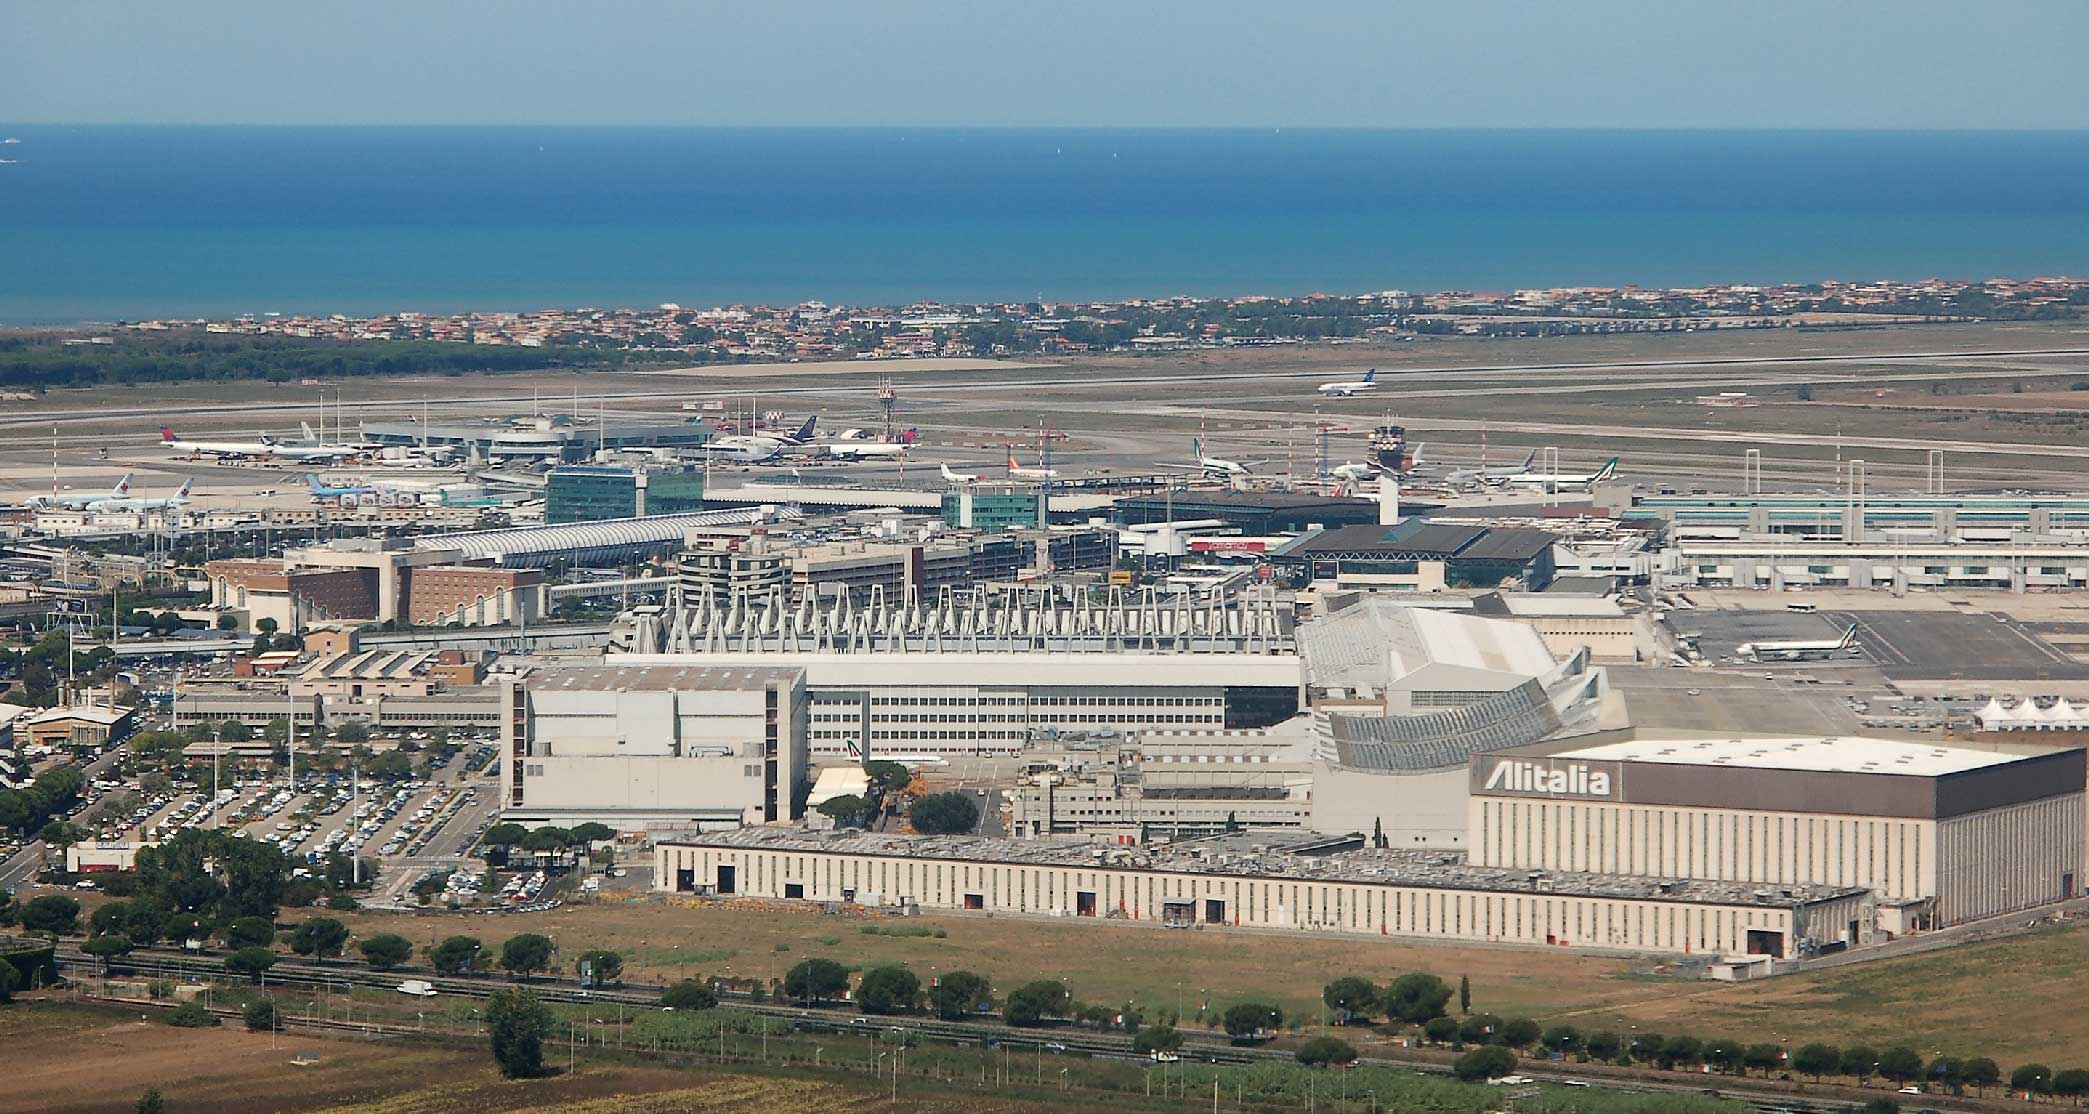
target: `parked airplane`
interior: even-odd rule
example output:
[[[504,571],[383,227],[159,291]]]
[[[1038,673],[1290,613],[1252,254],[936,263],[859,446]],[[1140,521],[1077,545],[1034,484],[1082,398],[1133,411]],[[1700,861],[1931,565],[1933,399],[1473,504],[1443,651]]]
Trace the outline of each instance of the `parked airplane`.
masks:
[[[1579,488],[1587,490],[1614,477],[1618,469],[1618,458],[1612,458],[1594,473],[1534,472],[1526,471],[1500,478],[1497,482],[1505,485],[1534,486],[1547,491],[1556,492],[1563,488]]]
[[[961,473],[953,472],[947,464],[939,464],[939,468],[942,478],[947,482],[953,484],[969,484],[978,482],[982,476],[976,473]]]
[[[308,422],[300,421],[302,439],[294,444],[300,447],[326,447],[351,449],[356,452],[367,452],[381,447],[373,442],[359,442],[352,444],[327,441],[316,433]]]
[[[897,442],[852,441],[831,443],[826,446],[826,454],[833,459],[845,461],[888,460],[901,458],[909,451],[918,434],[916,430],[908,429]]]
[[[128,495],[134,473],[126,473],[119,482],[107,492],[52,494],[35,495],[27,499],[24,505],[31,508],[45,509],[52,508],[83,509],[98,501],[124,497]]]
[[[1508,481],[1511,477],[1526,474],[1536,460],[1537,450],[1533,449],[1519,465],[1492,469],[1482,466],[1478,468],[1453,470],[1445,475],[1444,482],[1454,486],[1466,486],[1476,484],[1495,486]]]
[[[283,444],[264,435],[261,440],[249,442],[220,441],[196,441],[179,438],[169,426],[161,429],[162,444],[167,448],[194,456],[212,456],[224,459],[285,459],[301,461],[334,461],[358,455],[359,451],[339,446],[300,446]]]
[[[1375,381],[1376,372],[1375,368],[1367,371],[1364,377],[1358,381],[1323,383],[1317,389],[1318,393],[1331,397],[1352,397],[1359,393],[1375,389],[1377,385]]]
[[[1059,470],[1041,467],[1034,468],[1022,466],[1018,463],[1013,445],[1008,447],[1007,472],[1010,477],[1029,479],[1056,479],[1060,476]]]
[[[1360,482],[1369,480],[1388,473],[1403,475],[1417,471],[1423,464],[1422,455],[1427,443],[1418,443],[1412,453],[1403,455],[1399,469],[1389,469],[1375,462],[1345,463],[1332,468],[1327,472],[1328,477],[1346,482]]]
[[[778,458],[786,449],[807,445],[813,438],[818,415],[809,416],[793,433],[750,434],[729,436],[712,440],[705,445],[706,452],[736,463],[761,463]]]
[[[1736,648],[1737,654],[1760,661],[1767,660],[1797,661],[1812,657],[1823,657],[1845,652],[1853,656],[1862,652],[1855,644],[1857,626],[1853,623],[1839,639],[1789,640],[1742,644]]]
[[[305,479],[309,492],[316,501],[337,500],[347,497],[354,497],[375,493],[377,489],[367,485],[330,486],[325,484],[317,473],[305,473]]]
[[[88,504],[86,509],[95,512],[148,511],[180,508],[192,502],[189,497],[193,481],[186,478],[172,497],[136,497],[122,496],[97,500]]]
[[[1187,465],[1163,465],[1162,467],[1177,470],[1198,470],[1208,477],[1220,477],[1237,478],[1252,475],[1251,466],[1257,462],[1243,462],[1207,455],[1201,435],[1193,438],[1194,463]]]

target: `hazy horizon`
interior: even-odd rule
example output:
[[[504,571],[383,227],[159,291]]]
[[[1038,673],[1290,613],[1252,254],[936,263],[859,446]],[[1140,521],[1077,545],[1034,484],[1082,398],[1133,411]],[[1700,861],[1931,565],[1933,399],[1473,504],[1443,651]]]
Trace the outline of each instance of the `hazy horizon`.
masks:
[[[1284,10],[1233,0],[1131,6],[1076,0],[1046,7],[996,8],[937,0],[890,0],[872,5],[813,0],[787,7],[664,0],[613,0],[582,6],[551,0],[381,0],[317,9],[228,0],[151,7],[106,0],[20,0],[1,19],[0,102],[17,125],[962,127],[967,128],[1313,128],[1387,130],[2079,130],[2089,125],[2089,85],[2078,81],[2077,44],[2089,40],[2089,6],[2070,0],[2022,0],[1977,8],[1935,0],[1699,6],[1632,0],[1542,6],[1499,0],[1429,8],[1343,0]]]

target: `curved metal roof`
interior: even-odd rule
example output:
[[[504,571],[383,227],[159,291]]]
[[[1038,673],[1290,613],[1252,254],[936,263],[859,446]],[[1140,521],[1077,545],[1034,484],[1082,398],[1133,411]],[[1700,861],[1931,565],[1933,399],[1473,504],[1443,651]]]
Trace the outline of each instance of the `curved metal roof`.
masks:
[[[768,512],[761,508],[745,508],[435,535],[417,539],[417,548],[461,550],[467,558],[489,558],[505,565],[545,564],[558,557],[580,557],[622,551],[637,551],[680,543],[687,528],[703,526],[752,524],[767,520],[795,520],[803,516],[797,507],[783,507]]]

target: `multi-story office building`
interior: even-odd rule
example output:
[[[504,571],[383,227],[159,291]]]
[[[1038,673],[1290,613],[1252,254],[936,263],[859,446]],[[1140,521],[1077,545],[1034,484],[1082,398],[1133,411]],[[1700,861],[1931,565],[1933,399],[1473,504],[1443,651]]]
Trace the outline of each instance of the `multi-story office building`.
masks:
[[[546,486],[545,523],[553,524],[690,513],[703,510],[704,486],[702,471],[688,468],[659,469],[586,466],[562,466],[549,472]]]
[[[518,822],[569,825],[592,820],[626,831],[651,828],[690,829],[801,818],[808,787],[806,737],[808,703],[804,671],[792,667],[722,668],[680,664],[538,669],[502,682],[502,745],[509,762],[504,772],[503,817]]]

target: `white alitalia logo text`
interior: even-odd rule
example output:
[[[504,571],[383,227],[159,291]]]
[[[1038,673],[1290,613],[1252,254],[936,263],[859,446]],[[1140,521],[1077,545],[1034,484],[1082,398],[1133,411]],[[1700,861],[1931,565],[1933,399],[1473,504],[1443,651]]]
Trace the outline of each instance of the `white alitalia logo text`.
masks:
[[[1503,761],[1496,764],[1483,789],[1566,795],[1608,797],[1611,793],[1611,776],[1607,771],[1593,770],[1581,763],[1550,767],[1536,763],[1517,761]]]

